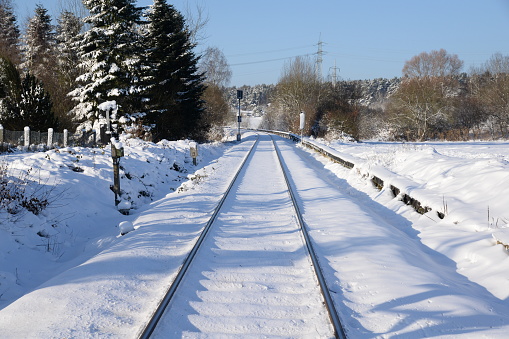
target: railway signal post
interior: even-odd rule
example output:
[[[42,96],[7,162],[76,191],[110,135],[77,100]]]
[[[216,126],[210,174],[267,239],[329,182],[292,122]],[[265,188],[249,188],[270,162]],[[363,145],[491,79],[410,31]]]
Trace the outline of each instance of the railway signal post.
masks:
[[[238,108],[238,114],[237,116],[238,126],[237,141],[240,141],[241,139],[240,127],[241,121],[241,100],[243,97],[243,91],[241,90],[237,90]]]
[[[117,142],[115,138],[111,138],[111,154],[113,162],[113,170],[114,178],[113,191],[115,195],[115,207],[120,203],[119,197],[121,192],[120,187],[120,179],[119,170],[120,158],[124,156],[124,149],[121,143]]]

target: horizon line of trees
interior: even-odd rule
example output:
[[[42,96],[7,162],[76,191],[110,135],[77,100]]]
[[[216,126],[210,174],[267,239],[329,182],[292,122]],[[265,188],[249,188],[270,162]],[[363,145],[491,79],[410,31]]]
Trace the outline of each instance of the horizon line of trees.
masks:
[[[18,26],[11,0],[0,0],[0,122],[6,129],[21,129],[28,123],[35,129],[95,130],[106,122],[105,113],[99,110],[99,104],[115,100],[118,109],[112,113],[111,120],[124,131],[153,140],[191,138],[199,140],[221,138],[222,126],[233,121],[227,95],[231,72],[227,60],[218,48],[208,48],[200,55],[195,54],[197,29],[203,28],[204,22],[190,20],[191,29],[182,14],[164,0],[155,0],[149,8],[136,7],[135,0],[67,0],[75,5],[74,11],[62,10],[55,26],[43,5],[38,4],[23,34]],[[490,138],[509,136],[509,57],[496,53],[485,63],[467,73],[462,71],[464,61],[442,49],[422,53],[405,62],[397,89],[374,106],[361,105],[362,89],[357,81],[322,82],[317,75],[313,60],[300,56],[285,64],[278,82],[266,100],[270,102],[262,124],[263,128],[298,132],[298,113],[306,112],[306,134],[320,137],[337,138],[344,135],[359,139],[382,138],[389,140],[426,140],[440,138],[456,140],[478,137],[487,130]],[[83,17],[77,7],[78,2],[89,14]]]
[[[496,53],[487,61],[480,66],[471,69],[469,73],[462,72],[463,62],[454,54],[450,54],[444,49],[421,53],[406,61],[396,90],[372,105],[362,105],[361,81],[321,82],[316,73],[313,60],[303,57],[298,57],[286,64],[272,96],[270,108],[262,123],[263,128],[299,133],[299,112],[306,112],[306,121],[305,134],[317,137],[335,138],[374,139],[420,141],[436,139],[459,140],[468,140],[474,138],[509,138],[509,56]]]
[[[153,140],[189,138],[202,139],[216,119],[207,118],[205,109],[214,110],[206,98],[221,100],[222,96],[207,89],[222,86],[217,82],[220,77],[229,79],[227,74],[216,75],[214,80],[206,74],[211,68],[200,64],[200,57],[195,54],[197,32],[190,29],[182,14],[164,0],[154,0],[153,5],[147,8],[136,7],[135,0],[82,0],[82,5],[88,12],[88,16],[82,17],[77,14],[83,9],[73,11],[63,10],[53,26],[51,16],[41,3],[36,6],[34,15],[29,19],[24,34],[20,31],[13,9],[12,0],[0,0],[0,123],[7,129],[20,129],[29,121],[32,128],[41,130],[51,127],[73,130],[92,130],[105,123],[105,112],[101,112],[98,107],[104,102],[115,101],[118,109],[111,118],[113,123],[125,131],[139,136],[150,135]],[[208,58],[206,51],[204,55],[209,59],[216,60],[221,57],[221,53]],[[204,22],[190,22],[198,30]]]

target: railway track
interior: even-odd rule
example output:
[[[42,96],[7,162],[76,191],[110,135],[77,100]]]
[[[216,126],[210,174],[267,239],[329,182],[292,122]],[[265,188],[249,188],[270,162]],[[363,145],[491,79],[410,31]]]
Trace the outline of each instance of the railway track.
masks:
[[[258,336],[262,335],[296,337],[306,336],[347,338],[323,276],[287,174],[277,146],[271,136],[261,135],[251,149],[194,246],[182,265],[176,278],[139,337],[143,338],[196,337],[199,333],[224,337],[233,336]]]

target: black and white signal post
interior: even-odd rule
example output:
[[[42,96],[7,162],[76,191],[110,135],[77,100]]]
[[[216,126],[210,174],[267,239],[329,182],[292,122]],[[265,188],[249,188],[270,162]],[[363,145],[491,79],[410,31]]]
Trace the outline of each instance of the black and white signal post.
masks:
[[[237,118],[238,122],[238,126],[237,141],[240,141],[241,139],[240,127],[241,121],[241,100],[243,97],[243,91],[241,90],[237,90],[238,108],[238,113]]]

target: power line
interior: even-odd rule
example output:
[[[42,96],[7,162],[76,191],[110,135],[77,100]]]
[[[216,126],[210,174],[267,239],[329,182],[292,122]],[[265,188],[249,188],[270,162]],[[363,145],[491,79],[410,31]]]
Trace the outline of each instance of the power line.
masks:
[[[330,53],[331,56],[333,56],[345,59],[346,58],[350,59],[352,58],[356,60],[376,61],[381,62],[396,62],[400,63],[402,59],[385,59],[372,56],[360,55],[351,54],[339,53]]]
[[[251,52],[238,54],[233,54],[225,56],[228,58],[233,57],[261,54],[273,53],[282,52],[299,49],[312,47],[312,45],[307,45],[305,46],[293,47],[282,49],[266,51],[255,52]]]
[[[236,66],[248,65],[255,64],[265,63],[284,60],[295,58],[297,57],[301,57],[313,55],[314,54],[305,54],[303,55],[299,55],[295,56],[287,57],[272,59],[262,60],[258,61],[246,62],[242,63],[230,64],[231,67]]]

